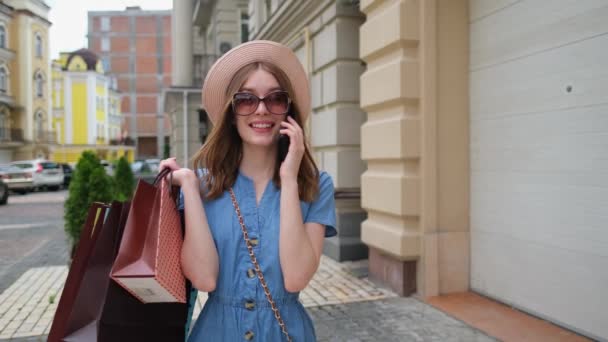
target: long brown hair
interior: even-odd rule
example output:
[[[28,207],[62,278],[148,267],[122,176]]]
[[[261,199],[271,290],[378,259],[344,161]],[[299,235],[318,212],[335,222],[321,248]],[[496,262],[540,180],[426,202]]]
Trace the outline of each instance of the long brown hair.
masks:
[[[272,64],[261,62],[255,62],[244,67],[235,73],[226,91],[226,102],[223,113],[214,126],[205,143],[193,157],[195,168],[205,168],[207,172],[203,177],[203,193],[206,199],[217,199],[221,194],[235,183],[240,163],[242,159],[242,140],[234,124],[234,116],[231,106],[231,100],[234,94],[239,91],[248,78],[255,70],[262,69],[272,74],[277,80],[279,84],[289,95],[291,99],[295,98],[292,84],[282,70]],[[313,159],[305,135],[305,152],[303,156],[297,178],[300,201],[312,202],[318,194],[318,179],[319,171]],[[291,112],[296,122],[303,128],[303,122],[296,103],[292,101]],[[277,155],[273,179],[274,184],[280,188],[280,181],[279,170],[281,165]]]

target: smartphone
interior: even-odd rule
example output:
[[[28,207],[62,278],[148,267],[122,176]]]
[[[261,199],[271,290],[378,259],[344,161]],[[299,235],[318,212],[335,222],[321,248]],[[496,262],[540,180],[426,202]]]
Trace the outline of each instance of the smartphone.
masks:
[[[285,159],[288,152],[290,143],[290,139],[288,135],[284,134],[280,134],[278,144],[278,157],[280,162],[282,163]],[[287,114],[293,118],[293,116],[291,113]]]

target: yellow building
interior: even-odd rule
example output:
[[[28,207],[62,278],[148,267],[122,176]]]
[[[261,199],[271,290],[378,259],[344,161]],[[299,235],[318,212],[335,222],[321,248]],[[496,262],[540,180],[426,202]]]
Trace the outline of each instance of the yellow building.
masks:
[[[39,157],[48,157],[50,147],[54,144],[56,136],[51,127],[49,92],[49,67],[48,63],[49,49],[49,28],[51,24],[47,19],[50,8],[41,0],[5,0],[0,5],[0,164],[19,159],[27,159]]]
[[[50,159],[57,162],[76,163],[83,150],[95,150],[100,158],[112,161],[126,154],[129,161],[133,161],[134,147],[123,144],[121,128],[122,119],[119,105],[120,101],[120,95],[116,87],[116,78],[105,74],[101,61],[97,55],[88,49],[82,49],[69,53],[61,53],[59,60],[53,61],[52,68],[53,119],[52,125],[57,133],[57,143],[51,150]]]

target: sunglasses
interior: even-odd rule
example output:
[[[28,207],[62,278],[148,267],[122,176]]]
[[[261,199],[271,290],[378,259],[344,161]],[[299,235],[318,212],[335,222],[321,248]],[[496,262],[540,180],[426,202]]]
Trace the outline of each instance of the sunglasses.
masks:
[[[234,94],[232,101],[232,109],[235,114],[244,116],[253,114],[257,109],[260,102],[264,102],[266,109],[271,113],[277,115],[282,115],[288,113],[291,103],[291,99],[286,91],[275,91],[265,95],[265,96],[261,98],[251,93],[241,92]]]

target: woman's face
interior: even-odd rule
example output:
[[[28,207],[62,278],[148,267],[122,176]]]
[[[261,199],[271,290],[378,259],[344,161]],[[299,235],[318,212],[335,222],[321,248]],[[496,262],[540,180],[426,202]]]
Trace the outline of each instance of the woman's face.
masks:
[[[248,144],[258,146],[270,147],[277,142],[279,134],[281,128],[280,124],[285,118],[286,114],[281,114],[286,110],[283,105],[288,97],[283,91],[275,77],[270,73],[262,69],[256,69],[249,77],[240,89],[233,102],[233,111],[237,111],[235,118],[237,130],[244,144]],[[256,99],[249,95],[254,95],[260,98],[268,98],[268,101],[260,101],[256,109],[255,105]],[[237,115],[240,114],[246,114],[252,112],[248,115]],[[267,104],[272,107],[267,109]]]

